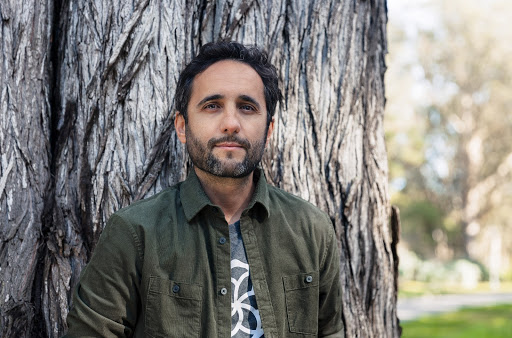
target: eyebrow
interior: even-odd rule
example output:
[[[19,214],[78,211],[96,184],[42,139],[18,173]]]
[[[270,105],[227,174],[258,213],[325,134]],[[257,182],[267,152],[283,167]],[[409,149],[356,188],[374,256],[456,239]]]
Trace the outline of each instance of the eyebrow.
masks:
[[[199,107],[205,103],[211,100],[216,100],[224,98],[224,96],[219,94],[213,94],[215,95],[211,95],[204,98],[197,104],[197,107]]]
[[[219,94],[216,94],[205,97],[197,104],[197,107],[199,107],[205,103],[212,100],[217,100],[225,98],[224,97],[224,96]],[[258,108],[256,109],[261,109],[260,105],[255,99],[250,96],[246,95],[240,95],[239,98],[240,100],[248,102],[253,104]]]

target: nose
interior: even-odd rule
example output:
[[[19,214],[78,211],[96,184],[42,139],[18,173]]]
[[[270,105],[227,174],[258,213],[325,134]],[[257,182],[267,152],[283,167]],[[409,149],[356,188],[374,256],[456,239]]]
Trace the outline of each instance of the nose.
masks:
[[[241,127],[239,118],[236,107],[227,107],[222,115],[221,128],[223,133],[232,134],[238,133],[239,132]]]

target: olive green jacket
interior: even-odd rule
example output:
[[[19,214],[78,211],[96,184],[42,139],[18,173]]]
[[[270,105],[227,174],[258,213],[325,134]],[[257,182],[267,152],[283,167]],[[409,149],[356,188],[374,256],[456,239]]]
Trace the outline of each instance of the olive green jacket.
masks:
[[[204,192],[193,169],[187,180],[117,212],[110,218],[100,238],[90,262],[83,271],[73,298],[73,305],[67,319],[70,337],[83,336],[106,337],[124,336],[149,337],[230,337],[231,325],[231,282],[229,228],[219,207],[212,204]],[[343,325],[341,317],[341,291],[339,277],[339,254],[332,223],[327,215],[311,204],[266,183],[261,170],[255,170],[256,189],[251,202],[240,218],[240,226],[250,268],[252,281],[265,337],[302,337],[342,335]]]

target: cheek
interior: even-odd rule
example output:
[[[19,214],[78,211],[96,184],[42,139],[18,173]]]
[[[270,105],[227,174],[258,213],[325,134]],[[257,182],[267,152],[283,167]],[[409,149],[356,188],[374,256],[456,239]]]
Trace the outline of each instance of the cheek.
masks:
[[[217,126],[216,121],[215,121],[211,119],[202,119],[199,124],[199,121],[194,121],[191,123],[189,123],[188,129],[192,129],[193,133],[195,137],[200,139],[204,139],[208,137],[208,135],[212,135],[215,131]]]

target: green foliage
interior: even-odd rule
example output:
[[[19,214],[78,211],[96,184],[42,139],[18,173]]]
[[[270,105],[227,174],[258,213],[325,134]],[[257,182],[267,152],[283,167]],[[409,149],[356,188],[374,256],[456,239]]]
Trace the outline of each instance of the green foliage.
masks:
[[[442,338],[440,337],[453,338],[461,337],[468,338],[487,338],[512,337],[512,305],[500,305],[491,307],[467,308],[456,312],[422,318],[418,320],[402,323],[403,332],[402,337],[407,338],[417,338],[421,337],[430,338]]]
[[[415,196],[413,193],[402,192],[394,194],[391,202],[401,210],[401,239],[406,242],[412,244],[416,253],[423,259],[434,257],[434,249],[436,242],[432,235],[435,229],[443,229],[446,216],[443,210],[433,203],[420,196]]]
[[[438,225],[442,224],[443,220],[443,213],[437,206],[430,202],[426,200],[415,200],[404,203],[406,207],[402,214],[405,219],[414,219],[422,223],[423,226],[429,227],[433,229]]]

